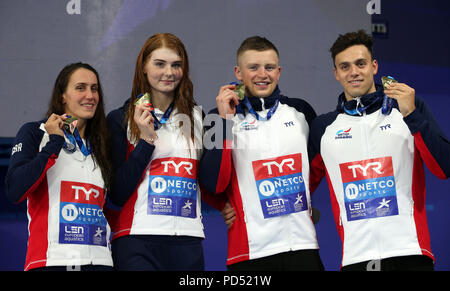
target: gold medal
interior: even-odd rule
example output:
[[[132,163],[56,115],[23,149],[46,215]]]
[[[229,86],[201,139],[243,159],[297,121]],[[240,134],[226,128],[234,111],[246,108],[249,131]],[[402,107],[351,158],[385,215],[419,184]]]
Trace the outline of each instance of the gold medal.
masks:
[[[150,93],[146,93],[137,97],[138,98],[135,102],[134,105],[149,104],[151,104],[151,98],[149,94]]]
[[[245,85],[243,84],[237,84],[234,91],[238,96],[239,101],[240,100],[243,100],[245,97]]]
[[[380,79],[382,79],[382,84],[384,89],[388,89],[386,88],[393,83],[397,83],[399,82],[392,77],[390,76],[384,76]]]

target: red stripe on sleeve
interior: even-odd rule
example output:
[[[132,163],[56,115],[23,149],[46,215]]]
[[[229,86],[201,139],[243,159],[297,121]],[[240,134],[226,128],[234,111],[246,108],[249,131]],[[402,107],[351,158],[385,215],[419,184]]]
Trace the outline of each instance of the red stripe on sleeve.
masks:
[[[413,135],[416,148],[417,148],[420,153],[420,155],[430,171],[436,176],[441,179],[445,179],[447,178],[445,174],[437,162],[432,155],[425,143],[420,132],[418,132]]]

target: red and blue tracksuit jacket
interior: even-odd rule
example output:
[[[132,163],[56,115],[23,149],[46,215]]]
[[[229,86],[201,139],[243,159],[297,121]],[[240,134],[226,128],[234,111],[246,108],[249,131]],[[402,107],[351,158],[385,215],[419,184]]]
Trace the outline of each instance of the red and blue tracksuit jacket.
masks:
[[[431,249],[425,207],[425,184],[424,163],[433,174],[442,179],[448,178],[450,173],[450,144],[424,102],[419,97],[415,97],[416,110],[404,118],[398,108],[398,103],[394,99],[392,111],[383,113],[384,94],[382,87],[377,85],[377,92],[346,102],[344,94],[339,95],[338,106],[336,110],[316,118],[312,124],[310,133],[309,154],[311,161],[311,188],[313,192],[325,175],[327,179],[335,221],[342,243],[342,266],[370,260],[409,255],[425,255],[435,260]],[[356,107],[367,105],[366,110],[360,114],[354,114]]]

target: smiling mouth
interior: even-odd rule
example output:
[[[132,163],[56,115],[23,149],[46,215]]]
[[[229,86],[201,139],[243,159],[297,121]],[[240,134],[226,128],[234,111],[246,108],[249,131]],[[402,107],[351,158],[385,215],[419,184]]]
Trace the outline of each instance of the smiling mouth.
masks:
[[[352,80],[348,82],[352,85],[358,85],[362,83],[364,81],[362,80],[358,79],[360,80]]]
[[[94,103],[88,103],[84,104],[81,104],[82,107],[88,109],[92,109],[96,106],[95,105]]]
[[[255,82],[253,83],[257,86],[267,86],[271,83],[269,82]]]

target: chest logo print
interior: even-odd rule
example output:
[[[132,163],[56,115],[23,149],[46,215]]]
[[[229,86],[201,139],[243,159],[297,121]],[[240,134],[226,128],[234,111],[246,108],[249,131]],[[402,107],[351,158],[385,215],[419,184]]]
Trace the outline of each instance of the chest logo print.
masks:
[[[351,128],[346,129],[348,130],[338,130],[336,134],[335,139],[347,139],[352,138],[352,136],[350,132],[351,130]]]
[[[300,212],[308,209],[308,205],[302,171],[302,157],[300,153],[298,154],[288,155],[270,159],[254,161],[252,163],[256,184],[258,194],[264,218],[270,218],[282,215],[285,215],[296,212]]]
[[[340,164],[340,168],[343,185],[344,195],[344,200],[348,221],[397,215],[398,213],[397,199],[393,166],[391,157],[378,158],[352,162]]]

